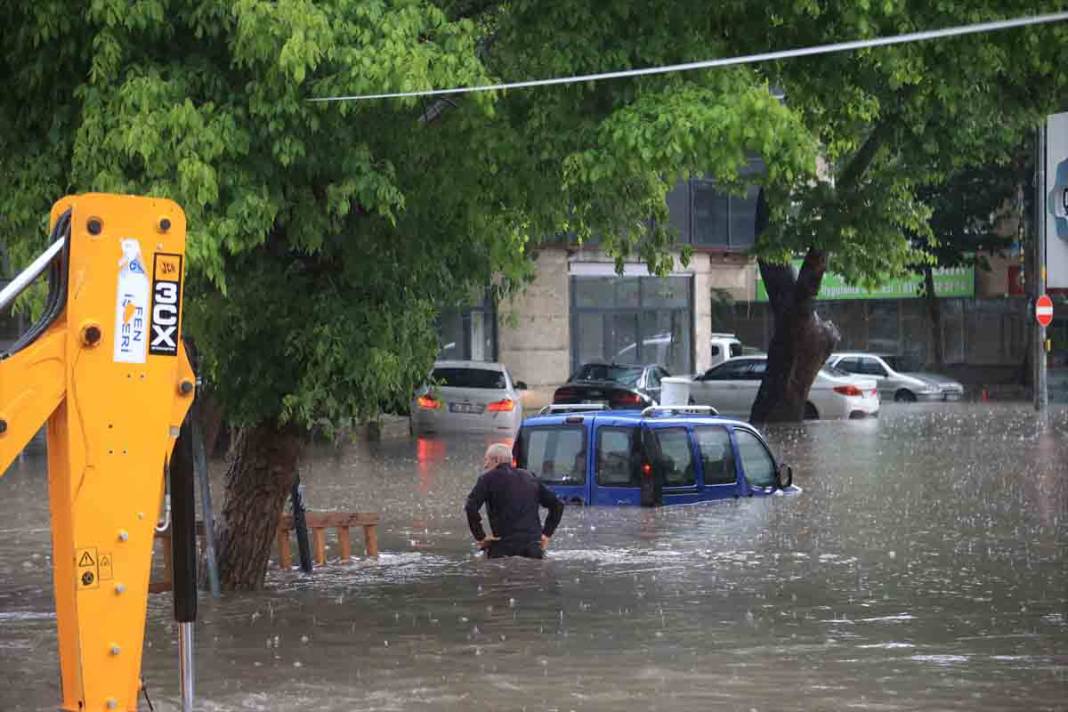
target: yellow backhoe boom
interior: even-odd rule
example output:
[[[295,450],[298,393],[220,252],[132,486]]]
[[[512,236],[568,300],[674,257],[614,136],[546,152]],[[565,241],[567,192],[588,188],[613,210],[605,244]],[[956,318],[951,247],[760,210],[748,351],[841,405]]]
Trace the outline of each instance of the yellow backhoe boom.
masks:
[[[186,226],[183,210],[169,200],[102,194],[63,197],[51,210],[53,237],[62,240],[51,297],[38,333],[0,360],[0,476],[39,429],[46,424],[55,594],[62,687],[62,709],[72,712],[118,710],[136,711],[154,531],[164,486],[163,475],[181,424],[194,396],[194,376],[180,339]]]

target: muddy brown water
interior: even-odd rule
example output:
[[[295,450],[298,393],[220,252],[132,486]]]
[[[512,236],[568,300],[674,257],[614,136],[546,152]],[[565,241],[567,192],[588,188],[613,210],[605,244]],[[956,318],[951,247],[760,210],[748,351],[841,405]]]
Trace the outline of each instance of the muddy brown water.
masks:
[[[1068,411],[1056,410],[1049,430],[1039,430],[1028,407],[998,404],[885,406],[878,420],[813,423],[770,431],[769,438],[782,458],[792,463],[803,494],[660,510],[568,508],[547,561],[486,561],[475,556],[460,508],[476,475],[483,442],[386,436],[381,443],[314,447],[303,470],[309,508],[381,511],[381,559],[319,570],[311,577],[274,571],[265,592],[201,599],[197,635],[197,709],[204,710],[800,710],[1068,710]],[[0,710],[55,710],[59,699],[43,445],[37,442],[0,482]],[[151,598],[143,672],[157,710],[177,710],[176,646],[168,593]]]

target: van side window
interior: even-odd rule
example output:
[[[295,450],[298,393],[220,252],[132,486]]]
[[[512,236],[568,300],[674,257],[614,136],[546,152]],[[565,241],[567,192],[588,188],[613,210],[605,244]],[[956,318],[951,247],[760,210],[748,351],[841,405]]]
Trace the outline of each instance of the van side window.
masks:
[[[688,433],[685,428],[666,428],[654,430],[659,448],[661,461],[658,463],[662,470],[665,486],[693,486],[696,482],[694,462]]]
[[[696,427],[694,431],[701,455],[705,485],[728,484],[734,484],[736,480],[736,472],[730,438],[726,429],[718,426],[712,427]]]
[[[775,482],[775,465],[774,460],[764,445],[756,435],[737,427],[734,431],[743,468],[746,478],[751,486],[758,487],[772,486]]]
[[[636,427],[602,427],[597,429],[596,470],[597,483],[604,486],[627,487],[639,487],[641,483],[640,474],[641,460]]]
[[[520,457],[519,466],[530,471],[548,484],[578,485],[586,482],[585,431],[582,426],[552,426],[550,427],[536,427],[520,430]]]

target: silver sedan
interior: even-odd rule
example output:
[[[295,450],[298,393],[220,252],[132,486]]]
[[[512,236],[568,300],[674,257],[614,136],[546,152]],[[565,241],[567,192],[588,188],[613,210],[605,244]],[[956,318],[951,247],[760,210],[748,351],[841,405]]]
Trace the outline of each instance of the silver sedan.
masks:
[[[914,372],[906,372],[898,357],[866,353],[833,353],[826,364],[848,372],[875,378],[878,382],[878,388],[883,399],[899,402],[932,401],[946,401],[961,400],[964,390],[962,384],[948,377],[937,374]]]
[[[498,363],[467,361],[438,361],[434,365],[428,384],[419,390],[411,402],[410,411],[411,431],[415,434],[451,432],[479,432],[498,433],[509,436],[513,435],[522,421],[523,410],[519,391],[526,388],[525,384],[513,380],[505,367]]]

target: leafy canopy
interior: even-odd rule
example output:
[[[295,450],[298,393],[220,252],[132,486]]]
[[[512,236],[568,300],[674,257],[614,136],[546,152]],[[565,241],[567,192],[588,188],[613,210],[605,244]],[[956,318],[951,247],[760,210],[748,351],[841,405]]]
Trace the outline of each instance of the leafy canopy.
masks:
[[[907,236],[925,232],[927,212],[916,191],[964,165],[985,161],[1051,105],[1060,27],[742,68],[432,100],[415,99],[332,105],[308,103],[308,97],[453,86],[653,65],[899,32],[1034,11],[1037,3],[1020,0],[835,2],[568,0],[559,3],[401,0],[139,0],[10,2],[0,73],[7,87],[0,108],[0,235],[19,264],[43,246],[41,224],[50,204],[64,193],[100,190],[165,196],[180,202],[189,217],[188,327],[206,358],[205,366],[230,417],[241,424],[279,418],[306,424],[370,416],[406,397],[426,373],[435,352],[434,319],[441,306],[463,300],[491,281],[502,294],[523,282],[539,244],[554,236],[599,237],[611,255],[643,258],[657,271],[668,269],[674,238],[668,224],[664,195],[681,178],[708,174],[732,190],[745,188],[740,172],[751,155],[761,155],[777,221],[757,249],[773,259],[812,247],[834,252],[837,270],[861,280],[900,269],[919,257]],[[817,173],[817,161],[827,160],[834,185]],[[771,86],[786,89],[786,103],[772,97]]]

